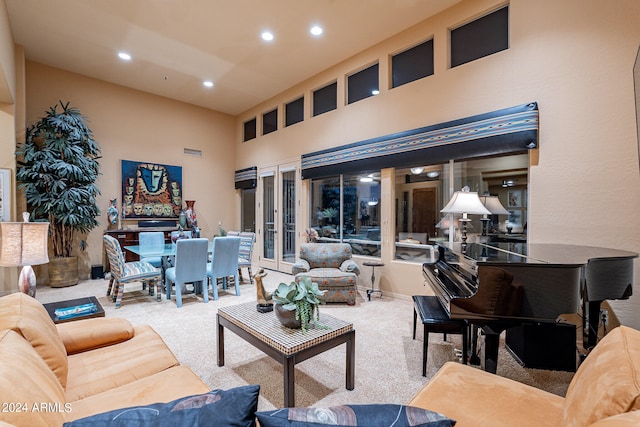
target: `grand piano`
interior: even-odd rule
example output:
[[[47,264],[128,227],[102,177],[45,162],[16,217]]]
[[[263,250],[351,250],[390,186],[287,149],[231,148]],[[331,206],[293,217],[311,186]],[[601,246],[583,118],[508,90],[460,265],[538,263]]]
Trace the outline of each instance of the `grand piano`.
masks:
[[[639,257],[637,253],[613,249],[574,245],[554,244],[534,244],[505,242],[501,243],[436,243],[436,258],[423,264],[423,275],[446,312],[453,319],[462,319],[475,326],[482,328],[485,337],[484,370],[496,373],[499,337],[503,331],[523,325],[558,325],[562,315],[584,312],[587,318],[583,321],[585,349],[595,346],[600,316],[600,305],[603,300],[626,299],[631,296],[633,285],[633,259]],[[513,283],[521,289],[518,313],[500,314],[469,311],[470,303],[481,294],[481,287],[493,286],[493,283],[483,283],[479,278],[487,268],[497,268],[509,272],[513,277]]]

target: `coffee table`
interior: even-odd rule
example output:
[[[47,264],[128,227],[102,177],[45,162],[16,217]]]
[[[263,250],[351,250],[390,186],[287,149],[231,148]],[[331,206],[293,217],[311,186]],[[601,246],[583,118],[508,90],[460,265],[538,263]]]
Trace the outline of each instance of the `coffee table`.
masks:
[[[224,328],[228,329],[269,356],[283,365],[284,381],[284,407],[295,407],[295,386],[294,373],[296,364],[346,342],[346,389],[354,390],[355,352],[355,331],[352,324],[322,313],[320,315],[320,323],[329,326],[331,329],[309,329],[306,334],[302,334],[301,330],[285,328],[277,319],[274,312],[261,313],[257,312],[255,301],[226,307],[219,308],[217,315],[217,362],[218,366],[224,366]]]
[[[61,301],[43,304],[52,320],[57,324],[83,319],[99,317],[105,317],[105,311],[95,296],[81,298]],[[91,303],[95,304],[97,309],[95,312],[63,319],[59,319],[55,314],[55,310],[62,308],[65,308],[82,305]]]

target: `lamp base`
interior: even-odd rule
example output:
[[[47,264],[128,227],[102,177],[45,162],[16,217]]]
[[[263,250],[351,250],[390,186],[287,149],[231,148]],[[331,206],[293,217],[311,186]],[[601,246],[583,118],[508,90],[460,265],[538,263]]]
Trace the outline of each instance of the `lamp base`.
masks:
[[[489,218],[482,218],[480,219],[482,222],[482,230],[481,235],[483,236],[487,236],[488,234],[488,228],[489,222],[492,220]]]
[[[470,222],[471,220],[463,217],[463,218],[458,219],[459,223],[463,224],[462,225],[461,248],[462,253],[464,254],[466,253],[467,243],[467,222]]]
[[[18,287],[19,291],[28,295],[35,298],[36,292],[36,277],[33,268],[28,265],[23,267],[19,276],[18,283]]]

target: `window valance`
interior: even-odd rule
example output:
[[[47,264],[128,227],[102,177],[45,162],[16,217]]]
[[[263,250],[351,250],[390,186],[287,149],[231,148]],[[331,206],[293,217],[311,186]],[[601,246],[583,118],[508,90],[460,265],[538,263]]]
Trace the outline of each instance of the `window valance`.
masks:
[[[456,120],[380,137],[302,155],[302,179],[330,176],[356,170],[361,171],[373,170],[391,167],[408,167],[442,163],[449,161],[504,154],[521,152],[538,147],[538,107],[536,102]]]
[[[257,168],[256,166],[235,171],[235,189],[248,189],[255,188],[257,181]]]

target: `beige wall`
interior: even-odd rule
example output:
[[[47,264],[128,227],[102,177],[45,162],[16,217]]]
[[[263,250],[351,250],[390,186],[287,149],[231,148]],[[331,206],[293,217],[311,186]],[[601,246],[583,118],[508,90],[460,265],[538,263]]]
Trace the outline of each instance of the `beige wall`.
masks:
[[[23,59],[23,50],[14,46],[8,19],[8,15],[4,0],[0,0],[0,154],[0,168],[9,169],[13,176],[15,169],[15,158],[14,154],[16,139],[16,123],[20,118],[16,116],[16,103],[20,94],[19,87],[21,80],[18,74],[21,69],[20,64]],[[0,267],[0,296],[17,287],[19,268],[6,268]],[[12,187],[12,203],[8,207],[11,212],[11,218],[15,219],[15,192]]]
[[[634,219],[640,211],[640,182],[632,68],[640,42],[640,3],[635,0],[619,0],[607,3],[596,0],[514,0],[510,2],[511,49],[453,69],[448,69],[447,29],[502,4],[495,0],[468,0],[346,61],[321,73],[235,118],[32,63],[27,63],[27,122],[33,121],[59,99],[68,99],[90,118],[96,138],[103,146],[100,208],[106,209],[108,197],[119,197],[119,160],[128,159],[183,165],[186,198],[195,198],[199,221],[208,237],[216,231],[218,220],[228,229],[238,225],[237,194],[233,189],[233,170],[256,165],[261,166],[289,160],[308,152],[534,101],[540,105],[540,146],[530,171],[529,228],[531,242],[571,243],[606,246],[640,252],[640,222]],[[386,267],[380,270],[382,290],[404,296],[430,292],[422,283],[419,265],[392,261],[393,253],[389,244],[393,236],[390,200],[393,195],[393,173],[385,169],[383,176],[383,257]],[[388,55],[435,36],[435,75],[392,90],[388,90]],[[282,122],[282,104],[305,94],[306,121],[242,144],[242,122],[278,106]],[[344,106],[344,75],[376,61],[381,65],[381,95]],[[310,119],[310,91],[338,79],[338,109]],[[636,293],[631,300],[612,303],[622,322],[640,329],[639,264],[636,260]],[[14,112],[0,111],[0,148],[3,162],[13,152],[14,130],[9,128]],[[84,267],[101,262],[100,235],[106,221],[103,213],[102,226],[91,235]],[[0,33],[0,62],[6,79],[16,70],[12,55],[7,55],[7,33]],[[203,159],[185,157],[181,151],[185,147],[203,150]],[[302,191],[302,211],[306,213],[307,195]],[[304,229],[306,219],[298,227]]]
[[[466,1],[336,66],[324,71],[275,98],[240,115],[236,122],[238,167],[258,165],[325,148],[535,101],[540,105],[540,149],[534,153],[529,186],[529,233],[531,242],[567,243],[610,247],[640,252],[640,222],[634,219],[640,211],[640,183],[632,69],[640,41],[640,3],[634,0],[620,0],[609,4],[596,0],[514,0],[510,2],[510,49],[453,69],[448,69],[447,30],[503,3],[491,0]],[[389,55],[431,37],[435,37],[435,75],[392,90],[388,90]],[[306,99],[306,116],[303,122],[245,143],[241,142],[243,122],[256,115],[260,129],[260,115],[276,106],[283,112],[282,104],[304,94]],[[430,292],[423,284],[419,266],[392,261],[392,249],[383,250],[382,289],[407,296]],[[344,75],[376,61],[380,62],[382,94],[350,105],[344,106]],[[338,79],[338,109],[310,119],[310,91]],[[621,322],[640,328],[640,261],[635,261],[635,294],[630,301],[613,302]],[[384,173],[382,191],[392,197],[393,173]],[[383,223],[383,242],[393,242],[393,227]],[[391,209],[383,197],[382,210],[390,221]],[[306,227],[306,217],[299,229]]]
[[[183,200],[196,200],[195,207],[203,236],[212,238],[220,221],[229,228],[235,224],[238,213],[234,204],[229,202],[235,198],[234,181],[235,152],[231,149],[234,139],[234,122],[231,116],[161,97],[134,90],[31,62],[26,62],[27,124],[39,119],[49,107],[61,100],[79,108],[88,119],[96,140],[100,143],[103,157],[99,160],[102,175],[97,182],[102,194],[98,201],[102,214],[98,219],[101,225],[88,236],[89,250],[81,256],[81,275],[88,277],[91,265],[102,264],[102,233],[107,227],[106,209],[110,198],[116,197],[121,207],[121,174],[120,161],[124,159],[183,166]],[[183,154],[184,147],[202,151],[202,158]]]
[[[11,32],[5,0],[0,0],[0,104],[14,104],[16,92],[16,65],[14,61],[15,57],[14,44]]]

